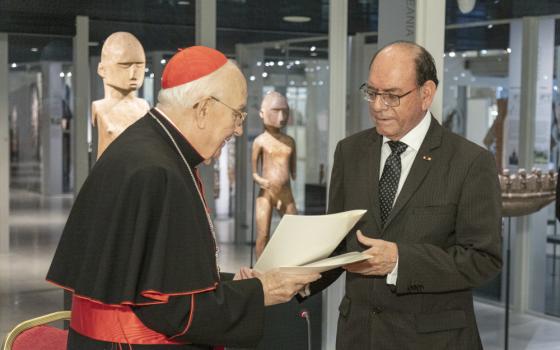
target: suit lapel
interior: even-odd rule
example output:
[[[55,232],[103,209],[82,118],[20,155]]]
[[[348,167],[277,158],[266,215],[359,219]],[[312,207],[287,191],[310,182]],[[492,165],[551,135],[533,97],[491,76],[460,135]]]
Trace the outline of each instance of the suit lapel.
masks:
[[[419,187],[430,169],[433,162],[432,159],[433,157],[432,152],[441,145],[442,128],[436,120],[432,116],[430,127],[414,160],[410,171],[395,203],[386,222],[385,228],[389,226],[394,217],[396,217]]]
[[[381,155],[382,137],[375,130],[370,138],[369,137],[365,149],[366,155],[365,160],[366,158],[367,179],[366,183],[367,191],[369,198],[371,212],[377,224],[378,232],[381,232],[381,222],[380,209],[378,199],[378,190],[380,159]]]

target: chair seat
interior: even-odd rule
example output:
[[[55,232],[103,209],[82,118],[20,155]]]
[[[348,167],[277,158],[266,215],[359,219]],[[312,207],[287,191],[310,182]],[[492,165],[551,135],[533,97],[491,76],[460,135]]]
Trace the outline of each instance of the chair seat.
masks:
[[[22,333],[17,337],[12,346],[12,350],[65,350],[67,346],[68,331],[45,325],[40,325],[27,330]]]

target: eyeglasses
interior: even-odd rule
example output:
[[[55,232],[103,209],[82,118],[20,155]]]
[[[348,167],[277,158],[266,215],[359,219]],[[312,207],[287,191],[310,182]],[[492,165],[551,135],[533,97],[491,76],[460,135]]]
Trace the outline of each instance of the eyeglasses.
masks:
[[[376,98],[380,95],[383,104],[389,107],[396,107],[400,105],[400,99],[408,95],[419,87],[416,87],[401,95],[399,95],[388,93],[381,93],[374,91],[367,83],[363,83],[359,88],[362,93],[364,99],[371,103],[375,102]]]
[[[210,96],[210,98],[220,103],[225,106],[231,110],[232,110],[235,121],[235,125],[237,126],[241,126],[246,118],[247,116],[247,112],[243,112],[236,109],[226,104],[217,98],[213,96]]]

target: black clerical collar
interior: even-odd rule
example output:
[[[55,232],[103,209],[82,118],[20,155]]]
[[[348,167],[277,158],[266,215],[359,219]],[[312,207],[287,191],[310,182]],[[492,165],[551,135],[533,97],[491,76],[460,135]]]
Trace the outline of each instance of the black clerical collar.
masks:
[[[170,120],[162,111],[155,107],[150,110],[150,114],[151,114],[161,122],[168,130],[175,141],[188,162],[190,166],[197,166],[204,161],[204,159]],[[157,126],[160,131],[165,137],[167,139],[168,137],[164,130],[163,131],[159,125]],[[171,143],[171,140],[168,141]]]

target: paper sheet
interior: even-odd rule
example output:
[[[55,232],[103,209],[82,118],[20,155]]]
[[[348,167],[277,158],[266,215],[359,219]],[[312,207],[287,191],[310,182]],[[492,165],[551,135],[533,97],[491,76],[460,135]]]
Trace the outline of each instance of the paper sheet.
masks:
[[[326,271],[348,264],[365,260],[371,258],[371,256],[360,252],[352,252],[344,254],[320,260],[316,262],[300,266],[280,267],[280,270],[286,272],[294,274],[320,273]]]
[[[318,261],[327,258],[344,238],[349,231],[367,211],[365,210],[354,210],[334,214],[311,216],[287,215],[283,217],[259,259],[253,268],[260,272],[265,272],[270,269],[278,267],[286,268],[299,267],[300,271],[304,265],[316,262],[320,265]],[[314,268],[326,267],[324,271],[352,262],[359,261],[356,255],[338,259],[334,264],[331,259],[323,266],[313,265]],[[369,257],[362,255],[360,259],[364,260]]]

